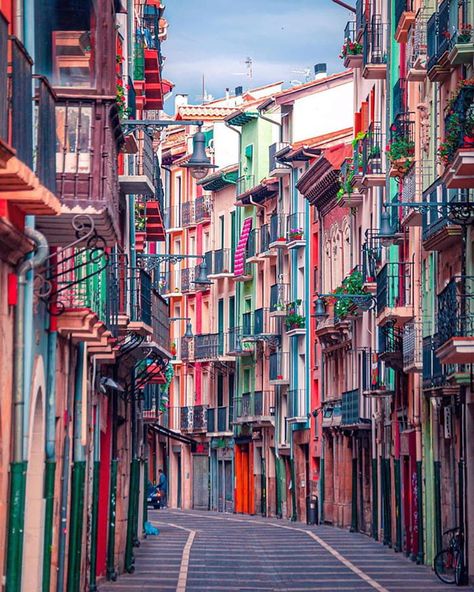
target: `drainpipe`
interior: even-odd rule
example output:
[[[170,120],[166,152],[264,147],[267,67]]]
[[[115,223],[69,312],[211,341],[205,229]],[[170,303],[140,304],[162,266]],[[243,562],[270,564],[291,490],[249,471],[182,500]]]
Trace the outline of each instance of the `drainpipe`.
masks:
[[[24,429],[25,387],[24,380],[25,346],[24,338],[25,296],[28,272],[33,271],[43,263],[48,255],[48,244],[44,235],[30,227],[25,227],[24,234],[35,242],[36,248],[34,255],[28,259],[22,261],[17,268],[17,279],[18,283],[14,333],[14,344],[13,403],[14,407],[13,422],[13,457],[10,467],[10,496],[8,518],[8,541],[6,563],[6,589],[10,592],[20,592],[21,588],[22,559],[27,461],[24,459],[23,446]]]
[[[23,4],[23,0],[15,0],[14,5],[14,24],[15,22],[14,31],[15,35],[19,40],[23,42],[24,38],[24,17]]]
[[[47,382],[46,414],[45,479],[44,489],[45,491],[45,521],[43,545],[43,567],[42,592],[50,592],[51,572],[51,563],[53,536],[54,504],[54,497],[56,462],[55,451],[56,421],[56,385],[55,381],[56,369],[56,357],[57,335],[56,329],[53,323],[53,319],[50,319],[50,329],[48,337],[48,359]]]
[[[109,526],[108,531],[107,554],[107,579],[113,581],[117,580],[117,572],[115,569],[115,543],[116,521],[117,482],[118,464],[117,437],[118,409],[118,394],[115,390],[112,394],[112,399],[111,403],[112,407],[111,420],[112,432],[111,437],[112,441],[111,448],[110,487],[109,518],[108,522]]]
[[[87,396],[87,378],[85,374],[85,363],[87,359],[86,344],[80,341],[77,350],[77,360],[74,397],[73,462],[71,485],[70,522],[69,532],[70,531],[68,554],[67,592],[79,592],[81,580],[81,569],[84,507],[86,462],[85,449],[82,443],[82,418],[83,396]]]

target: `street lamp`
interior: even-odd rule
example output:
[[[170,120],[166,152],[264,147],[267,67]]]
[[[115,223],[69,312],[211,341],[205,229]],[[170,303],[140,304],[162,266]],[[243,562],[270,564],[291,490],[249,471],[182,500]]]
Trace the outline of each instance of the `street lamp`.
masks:
[[[183,339],[189,339],[189,340],[193,338],[192,326],[190,317],[172,317],[168,320],[171,322],[180,321],[187,321],[186,325],[186,329],[184,335],[183,334]]]
[[[207,271],[207,263],[205,258],[204,257],[202,262],[199,266],[199,273],[198,277],[194,279],[194,284],[200,286],[208,286],[213,284],[213,282],[208,278]]]
[[[212,164],[205,151],[206,139],[204,134],[201,130],[201,126],[199,126],[198,131],[193,137],[193,152],[188,162],[182,166],[189,169],[192,177],[197,180],[200,180],[207,176],[210,170],[217,168],[217,166]]]
[[[328,315],[326,309],[325,299],[350,300],[364,313],[374,307],[376,303],[374,296],[369,293],[350,294],[340,293],[342,294],[334,293],[329,294],[317,294],[317,299],[315,302],[315,310],[312,316],[318,320],[324,320]]]
[[[389,247],[393,245],[395,239],[394,234],[394,230],[391,223],[390,215],[385,207],[381,214],[380,221],[380,227],[379,232],[377,236],[384,247]]]

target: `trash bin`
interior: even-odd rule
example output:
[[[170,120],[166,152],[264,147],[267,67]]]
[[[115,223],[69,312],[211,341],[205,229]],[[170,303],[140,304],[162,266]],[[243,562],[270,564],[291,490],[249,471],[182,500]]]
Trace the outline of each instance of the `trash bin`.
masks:
[[[313,525],[318,524],[318,498],[316,495],[306,496],[306,523],[309,525]]]

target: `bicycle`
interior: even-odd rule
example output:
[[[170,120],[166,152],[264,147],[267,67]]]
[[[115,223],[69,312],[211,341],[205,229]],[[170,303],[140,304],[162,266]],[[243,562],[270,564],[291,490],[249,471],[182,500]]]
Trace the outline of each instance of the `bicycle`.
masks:
[[[437,576],[443,583],[460,585],[462,576],[464,569],[463,546],[463,533],[461,528],[457,527],[444,531],[444,535],[452,534],[448,543],[448,548],[442,550],[435,556],[434,563],[434,569]]]

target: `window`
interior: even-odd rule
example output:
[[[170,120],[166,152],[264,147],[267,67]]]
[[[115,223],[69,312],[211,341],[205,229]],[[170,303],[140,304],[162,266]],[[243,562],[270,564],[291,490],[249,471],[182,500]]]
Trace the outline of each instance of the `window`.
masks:
[[[86,174],[91,173],[91,158],[92,150],[91,141],[92,107],[81,105],[71,105],[56,106],[56,129],[57,133],[56,152],[56,169],[59,174],[63,173]]]

